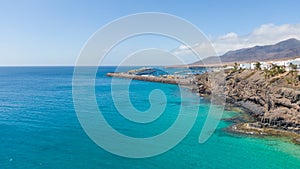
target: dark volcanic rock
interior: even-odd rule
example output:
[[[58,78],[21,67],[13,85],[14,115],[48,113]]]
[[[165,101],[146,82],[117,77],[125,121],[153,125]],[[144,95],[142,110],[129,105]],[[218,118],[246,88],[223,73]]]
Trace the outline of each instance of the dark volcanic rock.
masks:
[[[272,79],[265,79],[263,71],[243,70],[233,72],[227,73],[226,76],[225,91],[218,91],[222,94],[226,94],[226,102],[242,107],[248,111],[256,120],[261,126],[300,132],[300,93],[299,88],[284,87]],[[214,80],[209,77],[215,77],[207,73],[195,77],[195,81],[197,85],[198,89],[194,89],[201,95],[206,95],[211,93],[211,89],[220,86],[217,82],[211,82]]]

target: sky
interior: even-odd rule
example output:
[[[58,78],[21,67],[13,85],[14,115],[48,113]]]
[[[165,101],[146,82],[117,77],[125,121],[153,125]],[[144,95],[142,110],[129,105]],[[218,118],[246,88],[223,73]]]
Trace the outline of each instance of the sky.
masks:
[[[150,12],[159,12],[166,13],[177,16],[184,19],[198,27],[208,38],[212,43],[215,48],[217,54],[222,54],[230,50],[259,45],[272,44],[285,39],[293,37],[300,39],[300,20],[299,13],[300,1],[290,0],[264,0],[266,1],[252,0],[247,1],[233,0],[220,1],[212,0],[196,1],[138,0],[97,0],[93,1],[75,0],[26,0],[21,1],[17,0],[0,0],[0,52],[1,66],[32,66],[52,65],[56,66],[69,65],[75,65],[78,56],[81,50],[89,38],[98,30],[105,25],[118,18],[137,13]],[[184,45],[176,43],[169,43],[169,40],[160,40],[154,37],[146,37],[144,38],[138,38],[115,50],[106,60],[105,64],[110,65],[117,64],[122,57],[122,53],[128,53],[128,49],[132,50],[136,48],[131,45],[140,45],[139,49],[143,47],[151,47],[151,44],[144,45],[148,42],[154,43],[167,50],[171,51],[178,56],[183,57],[187,54]],[[193,47],[198,50],[202,50],[201,42]]]

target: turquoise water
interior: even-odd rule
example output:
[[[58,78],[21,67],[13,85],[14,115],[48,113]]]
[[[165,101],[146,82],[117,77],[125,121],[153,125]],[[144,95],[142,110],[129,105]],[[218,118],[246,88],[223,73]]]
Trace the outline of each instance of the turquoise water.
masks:
[[[163,168],[167,169],[172,168],[271,168],[300,168],[300,147],[279,138],[257,138],[227,134],[223,129],[231,123],[222,121],[214,134],[205,144],[198,144],[198,138],[209,108],[209,103],[199,97],[189,96],[183,99],[183,106],[192,109],[194,104],[200,104],[199,113],[195,125],[186,137],[179,144],[169,151],[158,156],[142,159],[132,159],[117,156],[105,151],[90,140],[81,127],[78,120],[73,106],[72,91],[72,67],[27,67],[23,68],[3,67],[0,72],[0,168],[100,168]],[[164,91],[168,100],[167,107],[161,118],[152,123],[145,125],[137,124],[126,120],[117,113],[110,96],[110,78],[105,76],[106,72],[113,71],[113,67],[99,68],[95,87],[98,104],[108,122],[118,131],[129,136],[140,137],[149,137],[160,133],[167,129],[176,119],[181,103],[178,86],[147,82],[132,81],[130,88],[130,98],[136,108],[143,111],[149,108],[148,96],[150,91],[157,88]],[[237,113],[227,111],[223,116],[231,116]],[[121,86],[123,80],[119,80]]]

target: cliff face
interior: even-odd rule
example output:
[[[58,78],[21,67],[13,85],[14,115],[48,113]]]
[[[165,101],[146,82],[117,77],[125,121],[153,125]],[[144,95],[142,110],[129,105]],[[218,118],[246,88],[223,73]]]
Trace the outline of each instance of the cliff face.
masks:
[[[288,130],[300,133],[300,89],[296,81],[291,84],[287,79],[296,78],[292,73],[287,72],[270,78],[265,76],[264,71],[254,70],[240,70],[226,73],[225,86],[224,90],[214,90],[220,92],[216,94],[226,94],[226,102],[245,108],[256,120],[259,123],[256,123],[257,127],[270,127],[279,129]],[[214,77],[214,75],[210,75],[206,73],[195,77],[194,82],[196,84],[193,90],[201,95],[210,95],[212,89],[222,85],[221,83],[210,77]]]

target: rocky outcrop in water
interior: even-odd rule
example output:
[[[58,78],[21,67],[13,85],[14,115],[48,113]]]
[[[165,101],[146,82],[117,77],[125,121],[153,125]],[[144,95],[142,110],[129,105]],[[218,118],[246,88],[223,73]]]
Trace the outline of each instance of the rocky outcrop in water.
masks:
[[[300,89],[298,84],[288,84],[286,78],[296,78],[288,72],[271,78],[267,78],[264,72],[259,70],[238,70],[236,71],[231,71],[225,74],[225,86],[223,90],[213,90],[216,95],[226,94],[226,102],[244,108],[253,116],[256,121],[256,127],[266,127],[279,129],[292,131],[300,134]],[[199,75],[195,77],[193,83],[195,84],[193,91],[198,93],[203,96],[208,96],[212,93],[212,89],[223,85],[222,82],[210,77],[215,77],[215,74],[204,73],[206,74]]]

